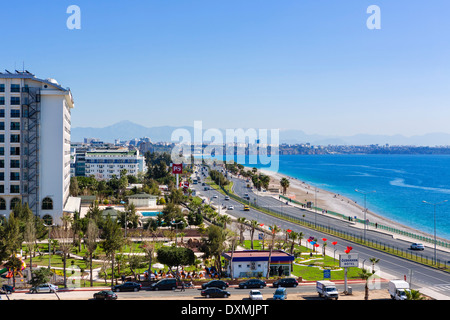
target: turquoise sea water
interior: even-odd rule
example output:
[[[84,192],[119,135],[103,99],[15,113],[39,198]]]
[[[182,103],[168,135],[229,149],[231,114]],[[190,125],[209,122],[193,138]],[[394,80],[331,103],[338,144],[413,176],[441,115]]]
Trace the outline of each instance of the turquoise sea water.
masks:
[[[376,191],[367,195],[366,204],[369,210],[390,219],[430,234],[434,234],[434,206],[423,202],[437,203],[448,199],[448,202],[436,206],[436,224],[437,236],[450,239],[450,156],[446,155],[288,155],[279,157],[279,168],[278,172],[308,183],[312,185],[347,197],[363,205],[365,197],[354,190],[356,189],[366,192]],[[248,165],[260,168],[266,167],[261,165]]]

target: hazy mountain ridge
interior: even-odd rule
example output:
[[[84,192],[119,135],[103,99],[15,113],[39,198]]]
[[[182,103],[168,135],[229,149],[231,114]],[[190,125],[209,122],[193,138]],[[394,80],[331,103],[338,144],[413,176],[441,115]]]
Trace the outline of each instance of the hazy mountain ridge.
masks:
[[[310,135],[300,130],[288,129],[290,130],[280,130],[280,143],[296,144],[309,143],[312,145],[368,145],[373,144],[386,145],[384,144],[395,145],[428,146],[437,146],[450,145],[450,134],[442,133],[432,133],[408,137],[401,135],[381,135],[359,134],[348,136],[329,136],[313,134]],[[170,142],[172,134],[176,129],[187,129],[193,137],[193,127],[186,126],[180,127],[169,126],[147,127],[126,120],[102,128],[94,127],[72,127],[71,138],[72,142],[81,142],[86,138],[97,138],[106,142],[114,142],[115,139],[126,140],[137,138],[149,137],[154,142]]]

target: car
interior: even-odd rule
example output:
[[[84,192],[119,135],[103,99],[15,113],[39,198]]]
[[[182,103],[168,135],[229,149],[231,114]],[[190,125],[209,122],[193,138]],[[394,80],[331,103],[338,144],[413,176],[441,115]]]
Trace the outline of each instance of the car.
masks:
[[[207,288],[201,291],[201,295],[207,298],[213,297],[221,297],[226,298],[230,296],[230,292],[226,291],[216,287],[211,287],[213,288]]]
[[[249,211],[249,209],[250,211],[249,206],[245,205],[243,210],[245,211]]]
[[[234,206],[230,205],[229,207],[228,205],[228,210],[234,210]]]
[[[30,288],[30,293],[37,293],[48,292],[46,293],[56,292],[58,289],[59,288],[55,285],[47,283]]]
[[[103,290],[96,293],[94,293],[93,298],[96,300],[117,300],[117,294],[110,290]]]
[[[230,198],[231,197],[227,196],[223,199],[228,200],[230,200]]]
[[[115,292],[128,291],[135,291],[133,292],[139,291],[142,289],[142,285],[134,282],[126,282],[120,285],[113,286],[111,290]]]
[[[251,279],[247,280],[238,284],[239,289],[256,288],[262,288],[266,287],[266,282],[262,280],[256,279]]]
[[[273,300],[286,300],[287,298],[287,293],[286,288],[277,288],[273,296]]]
[[[412,243],[410,248],[412,249],[410,250],[424,250],[425,248],[423,244],[421,243]]]
[[[227,282],[220,280],[212,280],[210,281],[202,284],[202,289],[205,289],[214,287],[224,289],[230,286],[229,285]]]
[[[15,288],[13,286],[7,285],[6,284],[4,285],[0,288],[0,292],[2,291],[8,294],[10,294],[14,292],[15,292]]]
[[[150,285],[149,289],[154,291],[163,290],[175,290],[177,287],[177,280],[173,278],[165,278],[167,279],[162,279]]]
[[[215,195],[211,198],[219,198],[217,197],[219,196]]]
[[[249,299],[252,300],[264,300],[263,297],[262,293],[258,290],[251,290],[249,294]]]
[[[283,278],[273,282],[273,287],[297,287],[298,285],[298,281],[294,278]]]

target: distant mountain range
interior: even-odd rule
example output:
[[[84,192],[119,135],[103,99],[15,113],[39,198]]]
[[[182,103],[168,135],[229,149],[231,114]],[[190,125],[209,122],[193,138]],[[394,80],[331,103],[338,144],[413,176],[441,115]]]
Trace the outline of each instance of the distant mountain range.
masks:
[[[450,145],[450,134],[442,133],[432,133],[408,137],[401,135],[378,135],[360,134],[349,136],[327,136],[314,134],[310,135],[300,130],[289,129],[291,130],[280,130],[280,143],[296,144],[303,143],[309,143],[312,145],[369,145],[373,144],[386,145],[384,144],[395,145],[428,146],[439,146]],[[137,138],[149,137],[152,142],[170,142],[173,131],[180,128],[187,129],[193,137],[193,127],[186,126],[182,127],[167,126],[151,127],[146,127],[126,120],[102,128],[92,127],[73,127],[71,133],[71,138],[72,142],[83,142],[85,138],[97,138],[105,142],[113,142],[117,139],[124,140],[129,140]]]

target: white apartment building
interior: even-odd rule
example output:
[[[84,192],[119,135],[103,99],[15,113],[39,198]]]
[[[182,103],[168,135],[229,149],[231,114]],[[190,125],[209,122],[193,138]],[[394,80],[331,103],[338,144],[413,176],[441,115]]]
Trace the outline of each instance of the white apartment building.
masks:
[[[85,176],[89,176],[93,175],[97,180],[107,180],[111,179],[115,175],[118,179],[122,170],[127,170],[126,175],[132,175],[137,176],[139,172],[145,172],[146,168],[143,155],[140,155],[138,150],[129,150],[126,148],[121,149],[90,150],[86,152],[85,161]]]
[[[38,79],[28,71],[12,73],[7,71],[0,73],[0,215],[8,216],[16,202],[27,203],[35,215],[48,219],[47,222],[59,223],[69,196],[70,172],[70,146],[71,110],[74,106],[73,98],[70,89],[61,87],[54,79]]]

